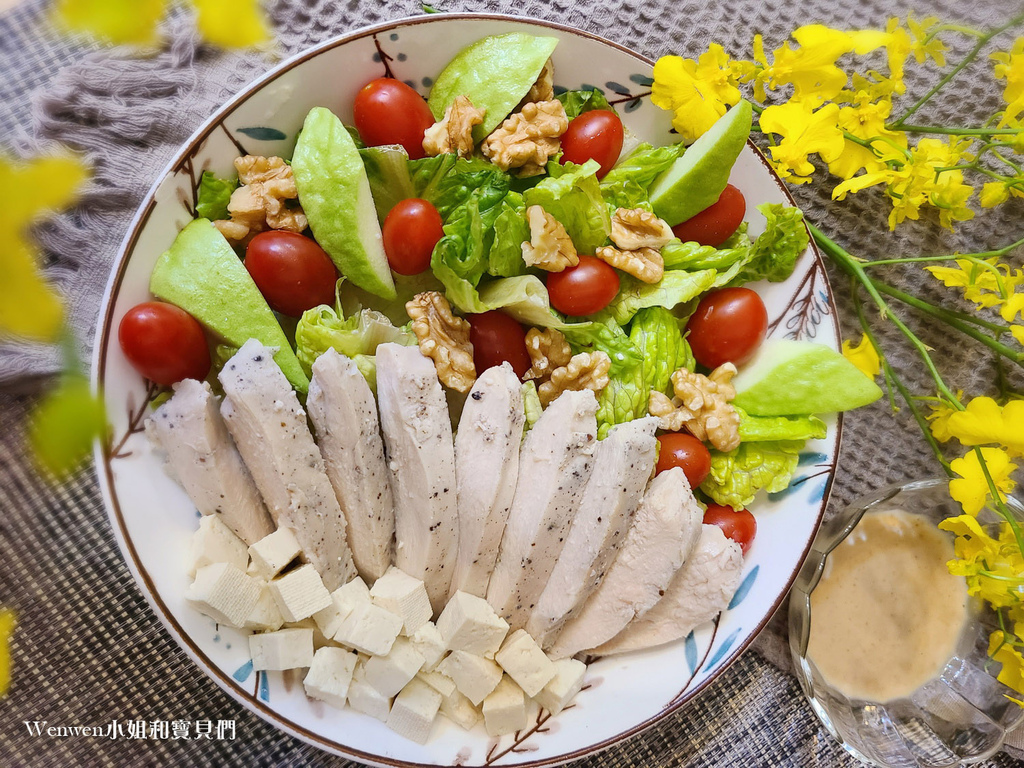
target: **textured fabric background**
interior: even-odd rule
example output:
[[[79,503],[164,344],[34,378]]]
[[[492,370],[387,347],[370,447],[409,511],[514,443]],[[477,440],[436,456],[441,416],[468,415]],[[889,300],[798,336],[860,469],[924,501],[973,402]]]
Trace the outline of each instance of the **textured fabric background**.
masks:
[[[10,345],[0,349],[0,602],[18,609],[20,624],[13,643],[15,678],[9,697],[0,701],[0,766],[271,765],[346,765],[271,728],[220,691],[167,636],[140,593],[120,556],[90,471],[57,487],[40,482],[28,466],[22,446],[26,415],[38,396],[41,375],[54,371],[58,359],[50,349]],[[107,272],[133,211],[177,146],[234,91],[276,63],[267,55],[216,52],[196,45],[188,25],[178,18],[169,25],[167,47],[153,58],[139,59],[82,41],[54,38],[45,21],[45,3],[32,0],[0,17],[0,143],[27,154],[55,140],[82,150],[94,165],[94,177],[78,208],[38,227],[52,277],[63,287],[80,340],[89,341]],[[1018,2],[838,0],[708,3],[698,0],[439,0],[440,10],[508,12],[568,23],[609,38],[653,57],[670,51],[695,56],[713,39],[735,55],[746,55],[754,32],[764,33],[767,47],[775,47],[796,26],[815,21],[846,28],[880,27],[888,16],[907,12],[988,27],[1020,11]],[[779,668],[788,667],[783,615],[696,703],[658,727],[580,766],[843,766],[856,764],[818,727],[793,678]],[[926,218],[890,235],[885,224],[887,209],[868,195],[834,204],[823,184],[797,188],[796,197],[810,218],[855,252],[871,257],[992,248],[1021,237],[1023,206],[1011,206],[950,236]],[[907,413],[893,413],[885,402],[847,416],[843,452],[829,513],[882,485],[936,474],[936,468]],[[270,4],[284,55],[366,24],[419,13],[420,5],[409,0],[383,2],[278,0]],[[115,719],[236,719],[235,741],[45,739],[28,736],[22,720],[101,725]],[[999,94],[987,62],[964,72],[926,120],[969,125],[998,108]],[[957,384],[976,392],[989,390],[996,373],[958,340],[925,325],[924,337]],[[832,274],[845,336],[855,332],[846,281]],[[892,355],[897,369],[925,391],[915,358],[905,349]],[[939,298],[941,292],[918,277],[893,277],[899,286]],[[900,349],[895,332],[881,332],[890,349]],[[1019,765],[1002,753],[986,765]],[[921,328],[920,317],[899,313]]]

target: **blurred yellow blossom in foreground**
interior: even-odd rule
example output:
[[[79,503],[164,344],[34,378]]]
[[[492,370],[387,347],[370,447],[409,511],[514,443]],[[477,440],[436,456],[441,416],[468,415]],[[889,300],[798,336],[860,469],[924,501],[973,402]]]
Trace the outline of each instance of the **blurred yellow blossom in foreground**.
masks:
[[[873,379],[881,373],[880,357],[871,341],[866,335],[862,335],[861,341],[854,347],[849,339],[842,342],[842,354],[868,377]]]
[[[0,696],[5,695],[9,687],[11,675],[11,664],[9,642],[14,630],[16,622],[14,613],[7,609],[0,609]]]

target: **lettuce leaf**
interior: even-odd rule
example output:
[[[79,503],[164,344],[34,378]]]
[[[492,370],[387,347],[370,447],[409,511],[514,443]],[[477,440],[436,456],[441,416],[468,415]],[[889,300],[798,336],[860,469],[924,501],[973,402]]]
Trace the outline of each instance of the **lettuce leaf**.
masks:
[[[579,252],[592,254],[598,247],[604,244],[610,232],[610,214],[601,194],[600,186],[596,174],[601,166],[592,158],[582,165],[549,162],[547,168],[549,176],[523,193],[525,206],[540,205],[564,226]]]
[[[724,453],[711,448],[711,470],[699,488],[717,503],[739,509],[747,507],[761,489],[771,492],[779,492],[788,487],[798,463],[799,453],[804,444],[802,440],[745,442],[732,451]]]
[[[613,109],[602,92],[595,89],[588,90],[568,90],[555,96],[563,105],[567,116],[570,121],[584,112],[601,109],[608,110]]]
[[[503,200],[494,223],[494,238],[488,258],[487,273],[497,277],[512,277],[527,274],[527,267],[523,259],[522,243],[530,239],[531,235],[525,212],[525,206],[522,196],[518,193],[510,191]]]
[[[401,145],[387,145],[363,148],[359,150],[368,179],[379,222],[382,224],[389,211],[400,201],[416,196],[408,166],[409,162],[407,153]]]
[[[535,381],[530,380],[522,384],[521,389],[524,405],[525,417],[524,432],[532,428],[539,419],[543,409],[539,397]]]
[[[639,310],[650,307],[661,307],[671,309],[682,303],[686,302],[715,286],[719,274],[714,268],[695,272],[688,272],[681,270],[666,271],[662,280],[655,284],[644,283],[628,275],[621,275],[619,293],[605,309],[593,316],[595,320],[612,320],[620,325],[626,325]]]
[[[197,217],[212,220],[225,219],[229,217],[228,204],[232,193],[238,186],[238,179],[223,179],[219,178],[209,171],[204,171],[201,177],[197,195],[196,213]]]
[[[752,244],[746,233],[747,225],[745,221],[737,231],[724,243],[719,247],[701,245],[694,241],[683,242],[676,238],[669,241],[662,249],[661,253],[667,270],[678,269],[693,271],[708,269],[725,270],[737,263],[746,263],[751,257]]]
[[[803,222],[803,215],[799,208],[777,204],[766,204],[756,207],[766,218],[766,229],[756,238],[751,249],[750,258],[731,283],[735,285],[763,279],[773,282],[783,281],[792,274],[797,260],[809,244],[809,236]]]
[[[617,163],[600,182],[602,188],[616,185],[625,180],[631,180],[646,190],[660,174],[666,170],[683,152],[685,148],[682,144],[677,144],[655,147],[648,143],[642,143],[631,154]]]
[[[669,310],[659,307],[652,307],[638,311],[630,326],[629,341],[643,354],[640,363],[630,369],[610,375],[608,386],[600,394],[597,415],[600,439],[604,437],[613,425],[645,416],[648,412],[649,395],[652,390],[665,391],[669,386],[671,374],[680,367],[692,368],[693,362],[689,347],[682,335],[678,320]]]
[[[751,416],[737,406],[736,410],[740,416],[739,433],[741,441],[748,442],[819,439],[825,438],[827,434],[827,425],[818,418],[812,415],[791,417],[783,416],[771,417]]]
[[[611,374],[617,375],[633,369],[643,360],[643,353],[630,339],[620,325],[612,321],[603,322],[588,321],[579,323],[570,323],[564,322],[547,326],[559,329],[567,339],[574,354],[585,352],[604,351],[611,360]]]
[[[390,342],[411,346],[417,343],[415,336],[407,326],[397,327],[384,315],[376,310],[364,309],[346,319],[333,308],[323,305],[305,311],[299,321],[295,333],[297,358],[308,376],[313,364],[319,355],[332,348],[353,359],[360,355],[372,355],[379,344]]]

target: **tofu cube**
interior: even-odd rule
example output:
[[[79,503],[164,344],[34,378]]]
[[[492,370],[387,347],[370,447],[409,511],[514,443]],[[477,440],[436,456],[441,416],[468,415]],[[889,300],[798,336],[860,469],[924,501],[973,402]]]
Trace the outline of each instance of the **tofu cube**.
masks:
[[[449,677],[455,682],[457,689],[475,705],[479,706],[488,694],[492,692],[501,680],[503,674],[500,666],[493,661],[464,651],[453,651],[438,666],[437,671]]]
[[[555,675],[555,666],[532,637],[524,630],[518,629],[508,637],[494,659],[529,697],[536,696]]]
[[[334,637],[344,621],[358,602],[370,602],[369,590],[361,579],[357,577],[331,593],[332,604],[313,614],[313,618],[322,632],[328,637]]]
[[[356,666],[348,691],[348,704],[354,709],[377,719],[383,722],[387,721],[391,706],[389,698],[383,696],[365,680],[364,661],[359,661]]]
[[[435,625],[430,621],[422,626],[409,638],[413,645],[424,656],[424,671],[434,670],[446,652],[445,643]]]
[[[288,628],[302,628],[312,630],[313,636],[313,645],[314,651],[327,646],[337,647],[332,638],[325,635],[320,629],[312,617],[311,617],[298,622],[288,623],[284,626]]]
[[[212,618],[219,623],[238,628],[242,628],[259,601],[262,588],[261,583],[238,567],[228,563],[215,563],[201,568],[197,572],[195,578],[186,595],[186,600],[200,612]]]
[[[283,626],[284,620],[278,607],[267,585],[263,582],[257,604],[249,614],[242,628],[262,632],[269,632],[278,630]]]
[[[305,628],[289,628],[267,633],[254,634],[249,637],[249,644],[252,657],[254,670],[282,670],[307,667],[311,666],[314,654],[312,634],[312,630]]]
[[[485,698],[482,707],[482,712],[487,733],[492,736],[501,736],[525,729],[528,723],[525,693],[509,676],[504,676],[494,691]]]
[[[384,575],[378,579],[370,590],[370,595],[374,603],[402,617],[403,621],[403,634],[408,636],[413,634],[430,620],[433,613],[429,599],[423,582],[405,573],[392,565]]]
[[[399,637],[395,641],[389,653],[385,656],[373,656],[365,662],[365,680],[384,696],[392,697],[399,693],[416,675],[423,665],[423,657],[406,638]]]
[[[554,661],[555,675],[534,698],[545,709],[555,715],[559,714],[572,700],[582,688],[587,665],[582,662],[572,658]]]
[[[324,647],[315,651],[311,665],[303,681],[304,689],[309,697],[323,701],[337,708],[344,708],[358,658],[357,654],[337,647]]]
[[[481,718],[479,710],[459,691],[455,690],[453,694],[442,698],[440,713],[465,730],[470,730],[475,727]]]
[[[459,650],[480,656],[492,658],[499,649],[509,629],[508,623],[501,619],[484,599],[460,590],[455,593],[444,608],[436,624],[448,650]]]
[[[401,618],[394,614],[369,602],[357,604],[343,621],[334,639],[340,643],[372,656],[386,656],[390,651],[403,626]]]
[[[275,577],[301,553],[301,549],[292,530],[286,527],[282,527],[248,547],[248,553],[252,560],[252,565],[263,578],[269,581]]]
[[[245,543],[215,514],[202,516],[199,523],[199,527],[192,536],[189,549],[188,574],[192,578],[200,568],[217,563],[228,563],[244,571],[248,565],[248,555]]]
[[[441,704],[442,695],[420,680],[413,679],[395,699],[386,722],[387,726],[404,737],[420,744],[426,744]]]
[[[306,564],[268,583],[270,590],[286,622],[297,622],[310,617],[315,613],[331,605],[332,601],[331,595],[323,584],[320,576],[312,565]]]
[[[446,675],[436,671],[420,671],[416,676],[446,697],[451,695],[457,691],[454,681]]]

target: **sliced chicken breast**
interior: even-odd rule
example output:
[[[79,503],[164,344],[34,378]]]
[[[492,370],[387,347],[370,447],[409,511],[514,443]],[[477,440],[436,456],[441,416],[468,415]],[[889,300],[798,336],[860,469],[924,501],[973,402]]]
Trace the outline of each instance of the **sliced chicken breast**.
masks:
[[[475,383],[465,404],[455,438],[455,459],[458,501],[459,548],[449,595],[459,590],[481,597],[485,596],[516,489],[519,470],[519,455],[525,421],[521,384],[509,363],[483,371]]]
[[[563,549],[526,625],[526,630],[543,646],[566,621],[573,617],[600,583],[618,552],[654,467],[657,442],[655,436],[658,420],[652,416],[617,425],[597,444],[592,473],[583,493],[578,512],[573,520]]]
[[[567,658],[601,645],[614,637],[634,619],[643,615],[655,605],[695,545],[700,532],[702,513],[693,496],[682,469],[674,468],[658,475],[649,485],[619,552],[604,578],[576,616],[565,624],[550,646],[549,655],[555,659]]]
[[[394,505],[396,540],[395,565],[409,575],[424,581],[435,615],[442,610],[446,602],[458,547],[455,463],[452,430],[447,404],[432,360],[421,354],[419,348],[387,343],[376,347],[377,395]]]
[[[346,521],[325,470],[324,462],[307,425],[306,415],[288,381],[273,359],[274,350],[250,338],[225,365],[218,376],[226,395],[220,410],[242,457],[278,526],[286,526],[293,530],[306,558],[320,574],[326,587],[332,591],[346,583],[356,574],[347,542]]]
[[[571,521],[576,513],[593,465],[593,455],[596,445],[596,399],[592,391],[566,391],[550,404],[529,433],[521,450],[518,483],[495,567],[488,586],[487,600],[513,629],[524,627],[541,594],[562,551]]]
[[[395,528],[394,509],[374,395],[352,359],[330,349],[314,361],[307,402],[307,409],[331,483],[346,518],[348,543],[356,569],[365,582],[372,583],[386,572],[392,562]]]
[[[150,439],[164,451],[169,474],[181,485],[202,514],[216,514],[240,538],[249,545],[275,531],[275,525],[225,426],[219,410],[219,400],[212,392],[209,383],[186,379],[174,386],[174,395],[147,420],[146,431]]]
[[[718,526],[702,525],[698,543],[690,557],[672,580],[663,597],[646,613],[632,622],[614,638],[592,650],[595,654],[608,655],[650,648],[686,637],[695,628],[712,619],[728,605],[740,582],[743,563],[742,551],[739,545],[726,537]]]

